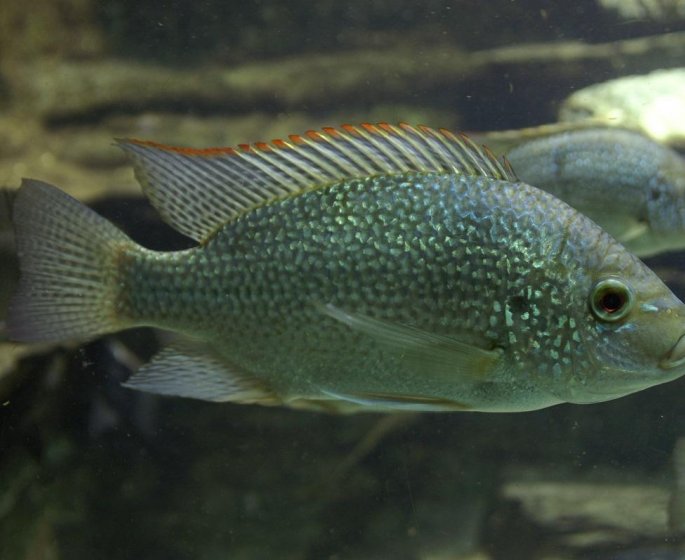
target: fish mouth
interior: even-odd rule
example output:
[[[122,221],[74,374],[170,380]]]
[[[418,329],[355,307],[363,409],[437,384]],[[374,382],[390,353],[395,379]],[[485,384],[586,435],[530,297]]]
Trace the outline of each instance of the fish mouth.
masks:
[[[663,369],[673,369],[685,365],[685,335],[682,335],[670,351],[667,356],[660,361],[659,366]]]

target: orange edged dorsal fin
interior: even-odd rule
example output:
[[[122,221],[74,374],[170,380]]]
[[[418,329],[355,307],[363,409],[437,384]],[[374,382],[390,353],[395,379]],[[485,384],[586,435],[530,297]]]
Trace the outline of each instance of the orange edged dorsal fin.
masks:
[[[415,172],[445,172],[513,181],[515,177],[509,168],[465,137],[423,126],[415,127],[405,123],[395,126],[385,123],[374,124],[364,123],[359,126],[346,124],[337,129],[328,127],[318,131],[311,130],[302,135],[289,136],[288,140],[242,144],[237,147],[198,149],[174,147],[142,140],[117,140],[118,144],[132,160],[136,176],[146,195],[168,223],[183,233],[198,241],[205,240],[221,226],[242,213],[265,203],[343,180]]]

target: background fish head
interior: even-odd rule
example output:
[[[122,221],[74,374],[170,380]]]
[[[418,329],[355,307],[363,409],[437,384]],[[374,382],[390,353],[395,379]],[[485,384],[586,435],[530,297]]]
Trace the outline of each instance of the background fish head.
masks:
[[[588,403],[608,400],[676,379],[685,373],[685,306],[658,277],[639,260],[617,243],[612,243],[595,272],[586,279],[587,304],[579,324],[579,335],[584,349],[574,368],[574,377],[567,387],[568,394],[564,395],[569,402]]]
[[[645,190],[645,196],[646,220],[648,225],[643,234],[630,241],[631,250],[643,256],[654,254],[666,250],[681,249],[685,244],[685,159],[674,151],[664,150],[656,167],[657,171],[653,173]]]

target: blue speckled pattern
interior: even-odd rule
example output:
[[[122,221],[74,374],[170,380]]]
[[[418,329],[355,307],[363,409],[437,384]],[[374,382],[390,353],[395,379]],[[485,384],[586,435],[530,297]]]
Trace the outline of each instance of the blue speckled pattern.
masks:
[[[209,341],[226,362],[261,379],[285,401],[322,400],[324,392],[397,394],[446,399],[475,410],[516,410],[536,408],[560,402],[601,400],[669,379],[630,337],[616,336],[616,328],[599,324],[588,311],[588,295],[595,280],[608,274],[628,279],[635,291],[675,307],[682,305],[646,267],[592,222],[552,196],[523,184],[445,173],[414,173],[345,181],[273,202],[240,216],[197,249],[165,255],[132,249],[127,256],[120,313],[137,323],[172,329]],[[322,304],[443,335],[501,355],[493,369],[471,377],[416,370],[416,362],[407,363],[400,352],[390,352],[371,337],[355,331],[320,312]],[[665,354],[682,333],[678,331],[652,349]],[[636,311],[626,323],[643,320]],[[647,326],[641,333],[653,342]],[[618,363],[621,373],[610,371]]]

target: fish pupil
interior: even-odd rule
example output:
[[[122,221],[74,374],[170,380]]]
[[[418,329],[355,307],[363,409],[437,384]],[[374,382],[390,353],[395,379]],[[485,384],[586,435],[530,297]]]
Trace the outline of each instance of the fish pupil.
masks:
[[[614,313],[620,310],[623,306],[625,302],[625,297],[621,294],[617,292],[607,292],[602,295],[600,304],[603,310],[608,313]]]

